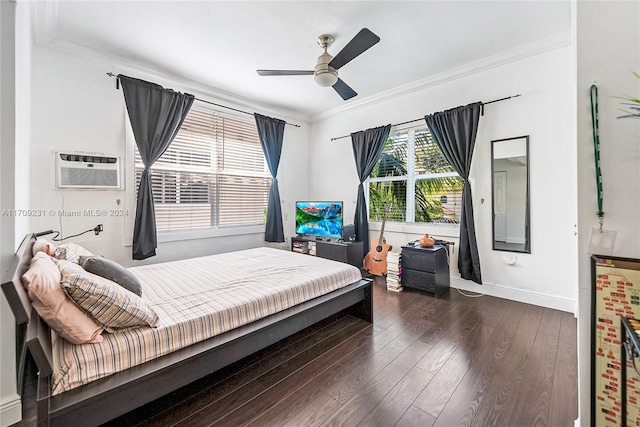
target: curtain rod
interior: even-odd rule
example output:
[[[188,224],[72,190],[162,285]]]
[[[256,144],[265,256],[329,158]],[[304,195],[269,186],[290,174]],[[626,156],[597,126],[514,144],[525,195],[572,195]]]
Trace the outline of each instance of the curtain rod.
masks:
[[[489,104],[498,102],[514,98],[521,96],[521,94],[517,94],[515,95],[514,95],[498,99],[482,103],[484,105],[482,106]],[[399,126],[419,121],[424,120],[424,117],[423,117],[416,119],[407,121],[400,123],[394,124],[391,126]],[[343,135],[345,136],[336,137],[332,137],[331,140],[332,141],[350,137],[352,135]]]
[[[254,116],[254,113],[249,112],[241,110],[231,107],[219,104],[209,101],[195,97],[194,96],[195,100],[209,104],[241,113],[250,115]],[[300,125],[296,124],[289,123],[285,121],[285,124],[288,125],[300,128]],[[111,72],[107,72],[106,74],[111,77],[116,77],[117,79],[117,75]]]

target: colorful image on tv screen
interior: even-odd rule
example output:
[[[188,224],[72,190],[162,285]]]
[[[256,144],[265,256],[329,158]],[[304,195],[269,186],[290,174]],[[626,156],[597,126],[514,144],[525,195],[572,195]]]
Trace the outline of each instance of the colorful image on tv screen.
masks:
[[[342,202],[296,202],[296,234],[311,235],[342,239],[342,227],[343,223],[342,210]]]

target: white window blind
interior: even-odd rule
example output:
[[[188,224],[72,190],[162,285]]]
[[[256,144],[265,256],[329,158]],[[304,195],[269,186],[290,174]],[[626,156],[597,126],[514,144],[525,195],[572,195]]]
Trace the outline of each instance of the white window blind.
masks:
[[[151,179],[155,205],[157,231],[198,229],[259,224],[264,223],[269,189],[271,182],[254,121],[230,117],[217,112],[191,109],[176,137],[168,149],[151,168]],[[143,166],[137,147],[135,153],[136,190],[138,188]]]

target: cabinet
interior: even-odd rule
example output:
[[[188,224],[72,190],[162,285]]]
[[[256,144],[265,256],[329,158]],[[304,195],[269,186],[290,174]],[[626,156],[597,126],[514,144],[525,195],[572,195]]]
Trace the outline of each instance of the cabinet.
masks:
[[[293,237],[291,240],[291,250],[296,252],[305,253],[323,258],[350,264],[360,268],[363,264],[363,242],[338,242],[317,240],[311,237]]]
[[[417,246],[408,246],[402,246],[400,262],[402,271],[401,274],[401,283],[403,287],[419,290],[432,293],[437,297],[450,289],[450,277],[447,251],[444,246],[438,245],[429,248]]]

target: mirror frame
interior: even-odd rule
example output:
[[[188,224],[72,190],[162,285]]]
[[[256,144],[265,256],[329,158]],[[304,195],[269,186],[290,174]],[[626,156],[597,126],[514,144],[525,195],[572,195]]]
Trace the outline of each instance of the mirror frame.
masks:
[[[496,251],[501,251],[531,254],[531,247],[530,222],[531,218],[530,211],[530,166],[529,143],[529,135],[500,139],[491,141],[491,185],[492,229],[492,249]],[[526,172],[526,194],[525,217],[525,242],[523,250],[517,250],[496,247],[495,232],[495,199],[494,188],[495,184],[494,151],[495,143],[524,139],[525,147],[525,154],[527,159]]]

